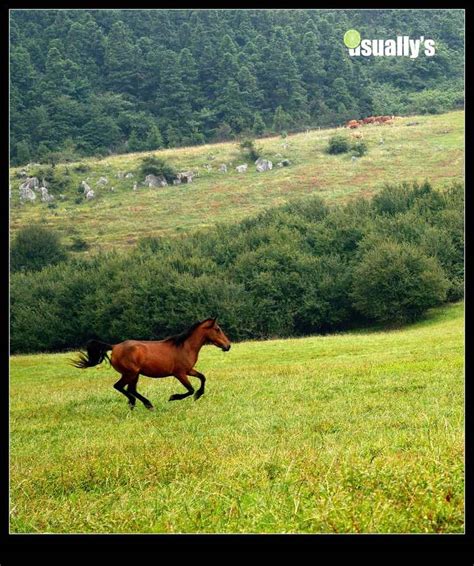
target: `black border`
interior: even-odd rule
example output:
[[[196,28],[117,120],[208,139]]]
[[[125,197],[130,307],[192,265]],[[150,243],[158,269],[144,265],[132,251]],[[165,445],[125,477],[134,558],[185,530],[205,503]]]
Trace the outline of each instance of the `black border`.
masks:
[[[313,557],[330,563],[341,553],[350,553],[350,561],[356,558],[379,564],[395,553],[395,559],[402,554],[417,561],[421,559],[474,565],[473,470],[471,463],[473,459],[472,433],[474,423],[472,412],[473,386],[470,382],[470,357],[469,344],[471,317],[471,303],[468,292],[470,279],[467,268],[465,310],[466,315],[465,416],[466,446],[465,534],[441,535],[340,534],[334,535],[288,534],[248,535],[242,534],[228,535],[112,534],[69,535],[43,534],[33,535],[9,534],[8,455],[9,435],[8,338],[3,343],[1,360],[6,371],[2,372],[0,400],[2,413],[2,434],[0,499],[0,554],[1,564],[17,563],[21,553],[37,553],[36,560],[44,560],[47,552],[49,563],[62,562],[76,552],[79,560],[89,559],[107,553],[107,559],[116,558],[116,553],[129,560],[129,553],[145,552],[154,560],[159,560],[164,554],[180,552],[224,551],[228,557],[229,551],[267,553],[271,550],[291,552],[300,551],[310,552]],[[1,27],[2,55],[4,59],[1,95],[3,116],[4,186],[3,195],[7,195],[8,175],[8,126],[9,121],[8,100],[8,62],[9,44],[8,23],[9,9],[117,9],[198,8],[207,9],[250,8],[379,9],[407,8],[414,9],[464,9],[466,16],[466,76],[466,95],[470,94],[469,87],[473,80],[472,64],[468,57],[473,48],[472,9],[463,2],[453,2],[448,5],[434,5],[428,2],[401,2],[396,5],[365,2],[355,5],[344,2],[334,2],[327,6],[298,4],[292,6],[266,2],[227,2],[220,6],[206,4],[202,6],[191,5],[187,2],[176,3],[168,1],[157,3],[140,1],[135,4],[115,0],[111,5],[101,0],[68,2],[53,0],[39,2],[9,1],[1,3]],[[9,332],[9,264],[8,260],[9,204],[7,200],[0,209],[3,216],[1,224],[5,270],[2,274],[1,284],[5,291],[0,313],[5,323],[5,338]],[[468,256],[471,245],[469,214],[472,208],[470,190],[472,160],[466,159],[466,268],[469,267]],[[466,103],[465,142],[466,156],[473,156],[473,149],[470,135],[473,125],[469,103]]]

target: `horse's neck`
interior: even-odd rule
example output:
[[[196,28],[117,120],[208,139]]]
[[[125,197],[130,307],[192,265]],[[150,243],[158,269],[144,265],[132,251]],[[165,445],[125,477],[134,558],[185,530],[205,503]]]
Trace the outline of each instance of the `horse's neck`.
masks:
[[[199,328],[185,341],[185,345],[189,352],[197,355],[204,344],[206,340],[203,332]]]

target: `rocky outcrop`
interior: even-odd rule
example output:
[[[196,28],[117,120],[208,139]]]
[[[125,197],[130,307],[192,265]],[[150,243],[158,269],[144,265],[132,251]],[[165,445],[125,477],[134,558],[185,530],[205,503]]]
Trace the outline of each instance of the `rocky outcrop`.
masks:
[[[227,173],[227,165],[225,164],[221,164],[219,168],[219,171],[223,173]]]
[[[82,181],[81,184],[82,189],[83,187],[83,192],[85,196],[88,192],[92,191],[91,187],[88,185],[86,181]]]
[[[108,178],[106,177],[100,177],[96,184],[96,185],[100,186],[104,186],[108,184]]]
[[[236,171],[240,173],[246,172],[248,168],[248,166],[247,164],[243,164],[236,167]]]
[[[38,178],[34,177],[29,177],[19,186],[20,190],[28,188],[29,189],[34,189],[39,188],[39,182]]]
[[[163,187],[168,185],[168,184],[165,177],[161,175],[160,176],[156,176],[152,174],[150,174],[145,177],[145,185],[149,187]]]
[[[39,188],[39,190],[41,197],[41,201],[44,202],[50,202],[55,199],[54,198],[52,194],[51,196],[48,192],[48,189],[44,186],[43,186]]]
[[[272,169],[273,165],[271,161],[261,158],[260,158],[255,161],[256,169],[257,172],[264,172]]]
[[[21,201],[33,201],[36,199],[36,195],[34,191],[28,187],[26,186],[21,185],[19,189],[20,197]]]
[[[182,172],[178,173],[176,179],[181,183],[192,183],[194,175],[195,174],[191,171],[186,171],[188,172]]]

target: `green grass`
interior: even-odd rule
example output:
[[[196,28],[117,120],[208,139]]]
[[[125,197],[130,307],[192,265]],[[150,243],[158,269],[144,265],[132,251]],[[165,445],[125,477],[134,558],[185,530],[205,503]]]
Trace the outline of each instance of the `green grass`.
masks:
[[[464,454],[463,303],[431,310],[423,321],[399,330],[351,332],[332,336],[235,344],[227,355],[211,347],[204,348],[197,367],[207,375],[207,392],[197,403],[191,399],[168,403],[169,394],[183,390],[174,378],[154,380],[141,377],[138,389],[156,405],[154,414],[140,405],[131,413],[124,397],[111,388],[118,376],[108,365],[83,371],[67,366],[68,353],[11,357],[11,457],[11,532],[224,533],[358,533],[459,533],[464,531]]]
[[[236,142],[113,156],[101,160],[85,159],[80,162],[90,167],[90,171],[83,173],[74,172],[77,163],[68,165],[72,187],[66,194],[67,200],[56,199],[57,208],[51,210],[45,202],[20,204],[18,193],[19,179],[15,176],[21,168],[10,169],[10,180],[12,188],[11,209],[11,229],[13,233],[21,227],[37,220],[58,231],[67,245],[79,236],[88,243],[91,251],[134,245],[140,237],[170,235],[213,225],[217,222],[236,222],[270,207],[284,203],[292,199],[318,194],[330,203],[344,201],[358,195],[372,195],[388,182],[429,180],[439,189],[456,180],[462,180],[464,175],[464,111],[457,111],[440,115],[397,118],[392,125],[368,126],[359,129],[368,145],[368,154],[352,163],[350,155],[328,155],[325,151],[330,137],[336,132],[344,131],[349,137],[353,132],[339,129],[316,130],[290,136],[284,140],[279,137],[258,140],[257,145],[263,147],[263,154],[275,163],[284,158],[291,159],[291,167],[277,168],[265,173],[257,173],[251,164],[247,173],[239,175],[234,167],[242,162]],[[191,185],[172,186],[160,189],[141,188],[135,192],[131,189],[136,179],[117,179],[117,172],[136,172],[142,157],[152,154],[162,156],[179,170],[195,169],[200,174]],[[86,177],[97,194],[97,199],[76,204],[77,188]],[[233,162],[228,174],[218,172],[218,164]],[[104,175],[109,178],[109,186],[96,188],[96,181]],[[203,168],[206,162],[214,168],[210,172]],[[64,172],[66,166],[58,164],[57,169]],[[32,167],[29,172],[34,175],[37,168]],[[413,126],[406,125],[415,121],[420,124]],[[283,143],[288,143],[288,149],[283,149]]]

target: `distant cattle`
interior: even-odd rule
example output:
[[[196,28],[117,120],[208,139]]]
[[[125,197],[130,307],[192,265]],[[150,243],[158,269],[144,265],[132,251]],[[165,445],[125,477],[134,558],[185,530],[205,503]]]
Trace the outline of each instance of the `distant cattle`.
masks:
[[[350,129],[354,129],[364,125],[374,125],[387,124],[391,123],[395,116],[383,115],[385,116],[372,116],[368,117],[358,120],[353,119],[346,122],[345,127]]]

